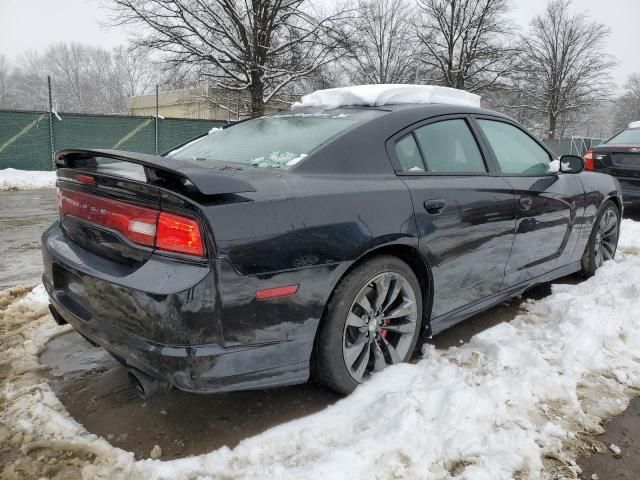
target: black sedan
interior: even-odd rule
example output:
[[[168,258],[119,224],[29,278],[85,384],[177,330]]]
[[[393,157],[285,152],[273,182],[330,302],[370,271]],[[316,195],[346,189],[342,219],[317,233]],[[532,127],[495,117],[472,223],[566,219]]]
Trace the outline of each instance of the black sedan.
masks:
[[[421,336],[435,333],[543,282],[577,272],[589,276],[616,251],[622,207],[621,187],[614,177],[583,171],[582,158],[565,156],[559,162],[545,146],[514,121],[500,114],[475,108],[440,104],[408,104],[371,107],[306,108],[241,122],[193,141],[163,157],[108,150],[67,150],[56,152],[60,217],[43,235],[44,279],[55,321],[72,324],[83,337],[107,350],[128,368],[133,382],[144,396],[169,385],[191,392],[215,392],[298,384],[313,378],[344,394],[387,365],[409,360]]]
[[[626,129],[618,133],[608,140],[586,152],[584,159],[587,170],[609,174],[618,178],[622,187],[625,203],[640,205],[640,122],[634,122]]]

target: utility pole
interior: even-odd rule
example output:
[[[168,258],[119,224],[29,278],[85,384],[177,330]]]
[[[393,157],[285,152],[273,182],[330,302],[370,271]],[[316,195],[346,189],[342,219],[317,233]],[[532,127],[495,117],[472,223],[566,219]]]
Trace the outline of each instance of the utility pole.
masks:
[[[49,127],[50,141],[51,159],[53,170],[57,169],[56,168],[54,155],[55,149],[54,141],[53,118],[53,110],[52,93],[51,78],[48,74],[47,79],[48,90],[49,112]]]
[[[155,90],[155,98],[156,102],[155,117],[155,154],[158,155],[159,151],[159,142],[158,138],[159,132],[159,89],[156,83]]]

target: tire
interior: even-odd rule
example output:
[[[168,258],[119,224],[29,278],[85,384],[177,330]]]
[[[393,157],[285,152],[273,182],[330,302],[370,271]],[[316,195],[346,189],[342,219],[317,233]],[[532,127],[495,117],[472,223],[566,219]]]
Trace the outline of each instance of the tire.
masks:
[[[616,204],[609,199],[603,206],[597,216],[592,229],[587,246],[584,252],[581,260],[582,268],[580,273],[584,278],[588,278],[594,275],[597,269],[601,266],[604,261],[611,259],[615,256],[619,237],[620,221],[620,212]]]
[[[409,361],[420,336],[423,307],[422,293],[417,277],[408,265],[395,256],[378,256],[356,267],[342,279],[336,288],[326,308],[316,339],[312,361],[312,374],[317,381],[342,394],[349,394],[361,383],[369,378],[372,372],[380,370],[390,364]]]

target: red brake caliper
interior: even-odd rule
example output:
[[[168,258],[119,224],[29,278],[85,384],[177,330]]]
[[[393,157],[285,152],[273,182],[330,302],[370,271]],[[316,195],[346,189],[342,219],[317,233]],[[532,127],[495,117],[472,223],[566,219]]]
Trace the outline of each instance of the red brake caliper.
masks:
[[[380,334],[385,339],[388,332],[385,328],[381,329]],[[383,321],[385,324],[389,324],[390,323],[390,319],[383,319]]]

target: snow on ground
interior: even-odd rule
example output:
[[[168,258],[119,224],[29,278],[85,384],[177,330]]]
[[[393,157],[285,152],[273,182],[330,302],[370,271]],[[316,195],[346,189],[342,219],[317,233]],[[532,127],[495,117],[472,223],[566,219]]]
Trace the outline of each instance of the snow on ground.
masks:
[[[430,104],[439,103],[480,108],[481,96],[453,88],[427,85],[387,84],[370,84],[319,90],[302,97],[300,102],[295,102],[291,108],[320,107],[334,108],[353,105],[376,106],[395,104]]]
[[[631,254],[640,255],[640,222],[636,222],[628,220],[623,220],[621,232],[621,236],[618,249],[621,252],[629,253]]]
[[[45,188],[55,188],[56,174],[54,171],[33,171],[21,170],[10,168],[5,169],[0,169],[0,191],[5,190],[27,190]]]
[[[37,356],[49,338],[69,329],[56,326],[45,313],[38,291],[32,293],[35,299],[8,303],[0,296],[0,337],[5,373],[0,376],[0,426],[10,429],[11,439],[18,435],[22,453],[44,448],[72,452],[77,463],[84,459],[84,478],[146,479],[267,478],[289,479],[398,478],[497,480],[502,479],[575,478],[578,473],[574,461],[581,450],[592,445],[589,435],[602,432],[601,420],[621,412],[640,386],[640,240],[640,223],[623,220],[621,247],[616,259],[605,264],[594,277],[577,285],[555,285],[551,295],[539,301],[527,301],[524,314],[476,335],[468,344],[442,351],[427,346],[420,362],[389,367],[350,395],[322,412],[282,425],[243,441],[234,449],[223,448],[206,454],[172,461],[136,460],[128,453],[91,434],[70,418],[37,370]]]
[[[17,301],[18,304],[35,305],[43,304],[46,306],[48,305],[49,301],[48,295],[44,286],[45,285],[39,284],[34,288],[24,297]]]

